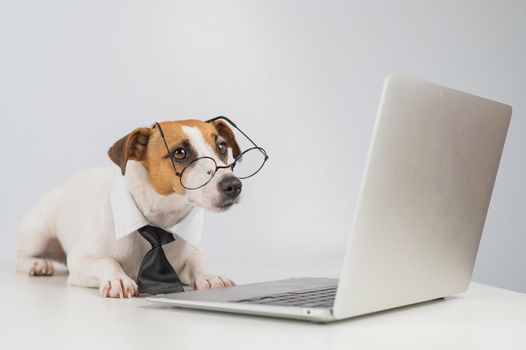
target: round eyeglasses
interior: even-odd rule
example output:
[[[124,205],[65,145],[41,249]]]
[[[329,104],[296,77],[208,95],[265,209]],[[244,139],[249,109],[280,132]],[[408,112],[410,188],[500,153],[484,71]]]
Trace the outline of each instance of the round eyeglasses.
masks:
[[[257,145],[228,118],[221,116],[206,121],[211,122],[219,119],[223,119],[236,129],[251,142],[255,146],[245,150],[228,165],[218,165],[215,159],[207,156],[199,157],[191,161],[185,165],[181,172],[177,171],[174,160],[169,148],[160,124],[156,122],[155,124],[159,130],[167,151],[176,176],[178,176],[182,187],[188,190],[196,190],[208,184],[220,169],[229,169],[240,179],[246,179],[254,175],[260,171],[269,158],[265,150]]]
[[[242,152],[231,164],[220,166],[216,162],[212,157],[200,157],[195,159],[186,165],[180,173],[176,171],[176,174],[180,179],[181,186],[189,190],[194,190],[202,187],[212,180],[216,173],[220,169],[225,169],[229,168],[239,179],[245,179],[251,177],[261,170],[268,158],[264,149],[257,147],[253,147]]]

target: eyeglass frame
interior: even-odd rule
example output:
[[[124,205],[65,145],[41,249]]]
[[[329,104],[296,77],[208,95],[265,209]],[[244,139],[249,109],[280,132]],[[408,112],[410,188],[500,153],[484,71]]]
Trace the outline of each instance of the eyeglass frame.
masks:
[[[218,116],[205,121],[207,123],[209,123],[221,119],[227,122],[249,140],[254,146],[247,149],[240,153],[241,154],[232,161],[229,165],[219,166],[214,158],[207,156],[198,157],[186,164],[181,172],[178,172],[176,168],[175,162],[164,135],[162,128],[158,122],[153,123],[159,129],[160,135],[163,141],[176,176],[179,177],[181,186],[188,190],[196,190],[205,186],[211,181],[219,169],[225,169],[229,168],[233,171],[238,161],[242,158],[245,153],[256,149],[262,153],[264,157],[263,162],[259,168],[251,175],[244,177],[238,177],[241,179],[246,179],[251,177],[258,173],[262,169],[269,157],[266,151],[261,147],[260,147],[231,120],[224,116]],[[215,169],[209,179],[203,184],[197,187],[189,188],[183,184],[182,179],[184,172],[194,163],[201,159],[211,159],[215,165]]]

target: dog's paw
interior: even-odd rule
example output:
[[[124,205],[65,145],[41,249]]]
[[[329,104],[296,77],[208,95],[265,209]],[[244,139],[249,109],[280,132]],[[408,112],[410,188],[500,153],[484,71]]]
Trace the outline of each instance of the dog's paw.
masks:
[[[110,278],[102,280],[100,286],[99,291],[102,297],[123,298],[130,298],[134,296],[139,296],[139,292],[138,287],[134,280],[127,276],[122,276],[118,277]]]
[[[196,278],[193,285],[194,289],[199,290],[214,288],[220,288],[231,287],[237,285],[233,281],[227,278],[219,276],[201,276]]]
[[[52,262],[45,259],[39,258],[35,258],[25,257],[18,260],[17,265],[17,270],[21,272],[25,272],[31,276],[50,276],[54,274],[54,268]]]

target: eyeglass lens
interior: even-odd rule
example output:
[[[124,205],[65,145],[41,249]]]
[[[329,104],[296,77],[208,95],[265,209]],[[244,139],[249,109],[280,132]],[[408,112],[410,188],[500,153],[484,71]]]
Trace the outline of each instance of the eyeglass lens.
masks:
[[[199,158],[193,161],[186,166],[183,171],[181,175],[181,182],[182,186],[188,189],[195,189],[203,186],[210,181],[215,174],[217,166],[216,162],[213,159],[205,157],[206,158]]]
[[[265,154],[256,148],[251,148],[242,153],[238,158],[234,167],[233,172],[238,178],[242,179],[247,178],[253,175],[259,171],[265,162]]]

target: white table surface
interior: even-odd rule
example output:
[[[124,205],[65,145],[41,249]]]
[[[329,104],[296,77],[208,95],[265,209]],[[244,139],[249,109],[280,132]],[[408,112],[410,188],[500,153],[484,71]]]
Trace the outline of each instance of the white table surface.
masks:
[[[526,349],[526,294],[519,293],[474,283],[466,293],[449,298],[325,325],[297,321],[170,308],[154,305],[141,298],[119,300],[101,298],[97,290],[67,286],[65,270],[52,277],[31,277],[14,273],[11,265],[0,268],[1,299],[0,314],[0,349],[111,349],[281,349],[358,349],[371,348],[396,349]],[[250,282],[272,277],[280,278],[288,275],[286,271],[268,266],[257,274],[245,270],[240,264],[233,276],[240,282]]]

